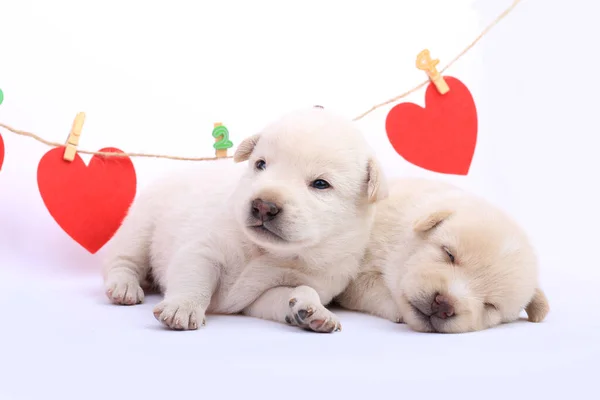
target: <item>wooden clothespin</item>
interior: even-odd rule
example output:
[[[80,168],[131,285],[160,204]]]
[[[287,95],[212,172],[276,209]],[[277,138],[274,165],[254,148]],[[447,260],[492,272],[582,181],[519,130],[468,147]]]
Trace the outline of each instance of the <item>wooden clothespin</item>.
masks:
[[[227,157],[227,149],[231,148],[233,145],[229,138],[229,131],[222,123],[218,122],[214,123],[214,127],[212,135],[215,140],[215,144],[213,146],[215,149],[215,156],[218,158],[222,158]]]
[[[432,82],[433,82],[440,94],[444,95],[450,90],[448,85],[438,71],[436,67],[440,61],[438,59],[432,60],[428,49],[426,49],[417,54],[416,66],[417,68],[426,72]]]
[[[65,150],[63,158],[66,161],[72,162],[75,158],[77,151],[77,146],[78,146],[82,128],[85,120],[85,112],[79,112],[76,116],[73,123],[72,127],[65,146]]]

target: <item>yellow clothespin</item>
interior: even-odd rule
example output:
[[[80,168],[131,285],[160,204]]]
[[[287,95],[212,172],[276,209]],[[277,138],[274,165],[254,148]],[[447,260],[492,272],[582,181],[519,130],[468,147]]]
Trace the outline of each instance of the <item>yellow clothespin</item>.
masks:
[[[432,82],[433,82],[440,94],[444,95],[446,93],[450,90],[448,85],[438,71],[436,67],[440,61],[438,59],[432,60],[430,54],[429,50],[425,49],[417,55],[416,66],[417,68],[426,72]]]
[[[75,118],[69,135],[67,141],[65,145],[65,151],[63,156],[63,160],[71,162],[74,160],[77,150],[77,146],[78,146],[82,128],[85,120],[85,112],[79,112]]]

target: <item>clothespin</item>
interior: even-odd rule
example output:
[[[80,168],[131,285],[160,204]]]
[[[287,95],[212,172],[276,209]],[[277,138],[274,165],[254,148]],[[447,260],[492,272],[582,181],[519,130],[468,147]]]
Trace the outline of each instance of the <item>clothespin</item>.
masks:
[[[65,150],[63,158],[66,161],[72,162],[75,158],[77,151],[77,146],[78,146],[82,128],[85,120],[85,112],[79,112],[76,116],[73,123],[72,127],[65,146]]]
[[[227,157],[227,148],[220,148],[216,144],[228,139],[228,132],[221,122],[214,123],[213,136],[215,140],[215,156],[218,158]]]
[[[430,54],[429,50],[425,49],[417,55],[416,66],[417,68],[426,72],[432,82],[433,82],[440,94],[444,95],[450,90],[448,85],[438,71],[436,67],[440,61],[438,59],[432,60]]]

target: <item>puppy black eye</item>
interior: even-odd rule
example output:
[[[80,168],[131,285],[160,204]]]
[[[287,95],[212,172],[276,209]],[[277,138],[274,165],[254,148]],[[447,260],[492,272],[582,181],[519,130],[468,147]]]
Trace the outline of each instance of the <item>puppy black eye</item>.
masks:
[[[317,179],[311,183],[311,187],[315,188],[316,189],[323,190],[331,187],[329,183],[326,181],[321,179]]]
[[[451,253],[447,247],[442,247],[442,249],[446,254],[451,263],[453,263],[454,265],[455,259],[455,258],[453,254]]]
[[[266,163],[265,161],[261,159],[262,160],[257,160],[255,163],[255,168],[258,170],[264,170],[266,167]]]

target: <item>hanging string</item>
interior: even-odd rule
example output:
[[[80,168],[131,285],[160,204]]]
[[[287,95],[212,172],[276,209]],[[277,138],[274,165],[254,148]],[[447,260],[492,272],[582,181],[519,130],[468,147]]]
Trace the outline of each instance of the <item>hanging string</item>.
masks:
[[[232,156],[220,157],[185,157],[159,154],[145,153],[125,153],[99,152],[77,149],[78,153],[108,157],[139,157],[178,160],[191,161],[210,161],[228,158],[232,158]],[[494,19],[478,36],[455,57],[440,70],[440,74],[442,74],[455,63],[459,60],[469,51],[503,19],[514,10],[514,8],[523,0],[514,0],[512,4]],[[355,117],[352,121],[358,121],[377,109],[398,101],[404,98],[426,86],[430,80],[425,80],[414,87],[397,96],[375,105],[366,111]],[[1,127],[15,134],[31,138],[48,146],[55,147],[65,147],[63,143],[48,141],[33,133],[16,129],[2,123],[0,123]]]

